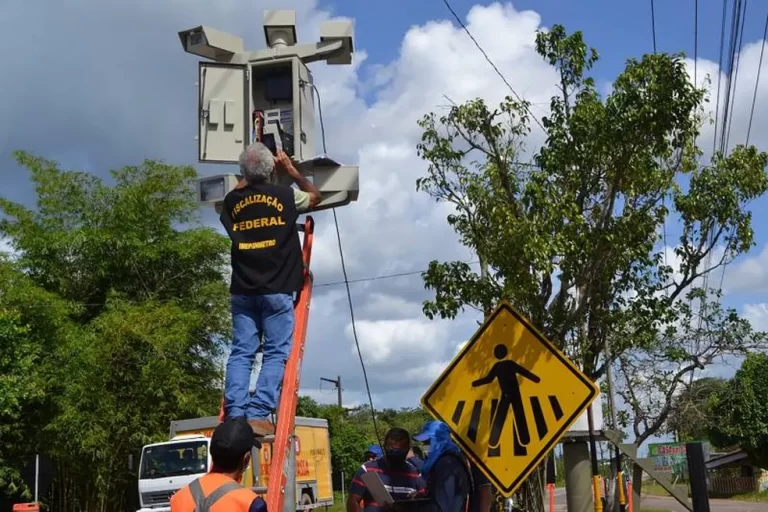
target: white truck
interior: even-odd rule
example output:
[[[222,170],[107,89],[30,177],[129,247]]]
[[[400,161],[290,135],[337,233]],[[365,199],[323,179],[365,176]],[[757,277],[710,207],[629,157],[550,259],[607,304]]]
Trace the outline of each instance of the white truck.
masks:
[[[141,507],[138,512],[170,512],[170,498],[177,491],[209,471],[212,464],[209,452],[210,437],[218,423],[218,417],[205,417],[171,422],[170,441],[147,445],[143,447],[139,468],[138,488]],[[295,454],[296,510],[305,510],[333,504],[329,434],[327,421],[323,419],[295,417]],[[269,466],[272,444],[264,444],[258,455],[259,470],[254,484],[253,464],[245,471],[242,484],[247,487],[266,488],[269,475]]]

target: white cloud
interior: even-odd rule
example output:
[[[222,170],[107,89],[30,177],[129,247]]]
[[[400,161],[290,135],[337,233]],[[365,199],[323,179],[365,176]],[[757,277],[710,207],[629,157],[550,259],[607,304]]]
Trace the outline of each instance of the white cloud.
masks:
[[[761,251],[757,254],[753,254],[741,259],[738,263],[727,269],[726,274],[726,281],[729,291],[741,291],[764,292],[768,289],[768,245],[765,245]]]
[[[0,253],[8,256],[13,257],[17,254],[11,245],[9,240],[0,236]]]
[[[138,0],[129,4],[78,0],[74,4],[39,6],[29,2],[12,3],[0,17],[0,34],[13,35],[15,51],[4,60],[4,73],[18,79],[0,81],[0,94],[15,101],[0,104],[0,117],[14,121],[0,127],[0,159],[9,162],[9,151],[22,147],[60,161],[64,167],[78,167],[106,176],[108,169],[153,157],[180,164],[195,161],[196,58],[183,54],[175,32],[201,23],[243,36],[248,47],[264,47],[258,25],[264,8],[296,8],[301,41],[317,40],[320,22],[332,15],[312,0],[248,2],[244,0],[169,2]],[[471,261],[473,255],[459,245],[444,219],[450,209],[415,191],[415,180],[427,170],[414,151],[421,135],[416,122],[424,113],[445,108],[447,96],[457,103],[480,96],[494,105],[510,92],[460,27],[443,19],[412,27],[404,35],[396,58],[390,62],[368,63],[365,48],[358,47],[354,66],[311,65],[322,101],[329,155],[346,163],[360,164],[360,201],[337,211],[349,279],[423,270],[431,259]],[[477,316],[472,311],[451,322],[429,322],[421,313],[421,302],[430,297],[418,275],[351,285],[363,353],[377,406],[414,405],[425,388],[477,327]],[[518,93],[537,106],[533,110],[540,117],[555,90],[556,74],[534,51],[534,37],[542,19],[533,11],[518,12],[509,3],[472,7],[466,18],[467,26]],[[307,393],[333,403],[336,394],[319,391],[319,378],[341,374],[350,403],[366,402],[361,369],[349,335],[349,312],[343,285],[317,288],[310,319],[302,382]],[[332,214],[325,211],[314,215],[317,227],[312,260],[316,284],[335,282],[342,278]],[[743,139],[752,88],[738,85],[732,140]],[[2,193],[28,201],[32,198],[29,184],[9,173],[0,176]],[[739,79],[741,85],[753,80],[760,45],[746,44]],[[768,116],[756,115],[752,130],[754,143],[768,143]],[[75,59],[47,59],[52,48],[59,46],[61,34],[67,34],[67,49]],[[768,107],[768,80],[764,80],[758,100],[758,114]],[[728,270],[730,287],[739,282],[738,264]],[[699,61],[700,80],[707,69],[715,70],[711,63]],[[206,209],[202,220],[215,224],[215,216]],[[203,173],[222,172],[218,166],[205,166]],[[528,148],[535,147],[541,136],[535,131]],[[47,119],[43,126],[25,120]],[[30,66],[28,62],[46,62],[46,66]],[[755,271],[742,282],[755,281]],[[71,12],[89,12],[86,19]],[[135,27],[140,25],[142,37],[136,37]],[[760,269],[764,269],[768,255],[762,257]]]
[[[421,367],[421,361],[427,361],[434,355],[446,334],[446,323],[430,322],[424,320],[411,318],[398,320],[362,320],[357,322],[356,328],[363,357],[368,361],[372,367],[396,365],[400,367],[408,364],[410,360],[417,359]],[[352,343],[353,339],[352,325],[350,323],[344,332]],[[350,343],[351,349],[354,350],[354,344]]]
[[[745,318],[749,320],[754,329],[760,331],[768,331],[768,303],[760,303],[756,304],[745,304],[743,308],[743,314]]]

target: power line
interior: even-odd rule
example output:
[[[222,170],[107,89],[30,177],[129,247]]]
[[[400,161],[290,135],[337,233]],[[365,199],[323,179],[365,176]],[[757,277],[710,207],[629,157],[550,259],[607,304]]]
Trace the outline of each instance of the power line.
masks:
[[[733,111],[736,99],[736,93],[738,82],[738,76],[740,68],[740,61],[742,52],[744,27],[747,10],[748,0],[744,0],[742,8],[739,13],[741,24],[733,28],[737,29],[734,43],[738,42],[738,51],[735,43],[732,53],[731,73],[733,77],[731,96],[729,103],[730,107],[730,111],[728,117],[728,125],[723,144],[723,153],[727,152],[729,145],[731,130],[733,119]],[[735,55],[735,65],[732,63]],[[737,17],[737,25],[739,20]]]
[[[336,212],[336,208],[332,208],[336,232],[342,269],[350,313],[352,331],[364,378],[368,400],[370,405],[374,431],[378,442],[381,444],[382,440],[380,436],[376,419],[376,414],[369,383],[367,372],[362,354],[356,327],[352,298],[345,263],[337,216]]]
[[[760,79],[761,69],[763,61],[764,50],[766,45],[766,39],[768,39],[768,15],[767,13],[764,30],[763,41],[761,47],[760,57],[754,91],[750,114],[746,139],[746,145],[749,145],[749,141],[755,108],[758,89]]]
[[[725,29],[727,6],[727,0],[723,0],[723,4],[721,22],[721,34],[719,52],[719,64],[718,71],[717,92],[715,114],[715,120],[713,134],[713,148],[712,150],[713,156],[717,149],[717,140],[718,120],[720,112],[720,92],[722,72]]]
[[[347,284],[354,284],[399,278],[424,274],[428,269],[385,274],[377,276],[373,276],[354,279],[333,281],[313,285],[313,288],[318,288],[336,286]],[[100,307],[105,305],[105,303],[76,303],[76,305],[84,307]],[[26,304],[24,308],[49,307],[49,304]],[[132,305],[144,304],[144,302],[132,300],[120,301]],[[176,299],[165,299],[156,302],[162,304],[176,302]],[[478,264],[478,260],[466,262],[471,265]]]
[[[694,83],[695,87],[698,87],[697,76],[698,45],[698,0],[695,0],[694,3]]]
[[[350,287],[350,282],[348,278],[337,215],[336,208],[332,208],[342,271],[343,275],[350,315],[353,337],[356,347],[363,375],[368,399],[371,410],[371,414],[374,430],[378,443],[381,444],[382,440],[379,433],[376,417],[376,413],[372,397],[368,376],[361,349],[357,332],[354,310]],[[321,101],[319,90],[314,86],[314,90],[317,95],[323,146],[323,153],[327,154],[325,135],[324,122],[322,114]]]
[[[487,61],[517,99],[518,101],[523,102],[522,98],[517,93],[498,68],[490,58],[457,14],[450,4],[448,0],[443,0],[443,2],[456,20],[472,41]],[[542,124],[526,104],[525,106],[526,110],[540,128],[546,133],[546,130]]]
[[[655,18],[655,13],[654,0],[650,0],[651,11],[652,33],[653,43],[653,47],[654,55],[657,51],[656,33]]]
[[[356,279],[336,281],[320,284],[313,286],[316,288],[322,287],[335,286],[347,283],[351,284],[375,281],[415,275],[422,274],[428,270],[425,269],[421,270],[388,274],[377,276]]]

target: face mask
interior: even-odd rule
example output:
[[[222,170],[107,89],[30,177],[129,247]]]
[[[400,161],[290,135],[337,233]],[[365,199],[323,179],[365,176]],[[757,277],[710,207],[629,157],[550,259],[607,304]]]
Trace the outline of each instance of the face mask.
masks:
[[[401,466],[405,463],[407,456],[407,451],[399,449],[386,449],[385,452],[387,462],[392,466]]]

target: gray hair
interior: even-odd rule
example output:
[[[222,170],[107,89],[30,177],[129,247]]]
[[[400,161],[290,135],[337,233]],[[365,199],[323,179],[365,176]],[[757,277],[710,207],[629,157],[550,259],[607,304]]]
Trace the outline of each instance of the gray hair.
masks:
[[[257,181],[268,181],[273,172],[275,165],[275,159],[268,147],[260,142],[253,142],[239,155],[239,164],[242,175],[248,182]]]

